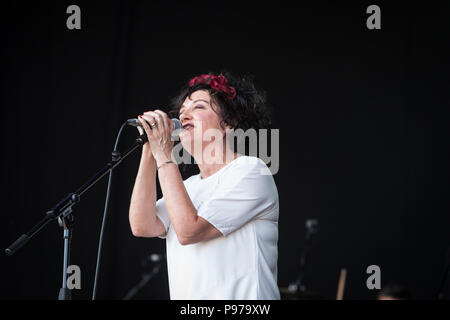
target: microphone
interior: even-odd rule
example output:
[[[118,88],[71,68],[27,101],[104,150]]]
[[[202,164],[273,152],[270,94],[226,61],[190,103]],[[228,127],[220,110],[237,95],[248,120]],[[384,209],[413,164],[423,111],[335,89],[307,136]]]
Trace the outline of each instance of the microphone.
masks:
[[[129,119],[127,120],[127,124],[135,127],[142,127],[142,126],[139,120],[135,118],[133,119]],[[178,129],[181,129],[182,127],[180,120],[175,118],[173,118],[171,119],[174,125],[174,131]]]
[[[177,141],[178,137],[177,137],[181,130],[182,129],[182,125],[179,119],[173,118],[171,119],[174,125],[174,129],[172,133],[171,137],[173,141]],[[142,126],[139,120],[135,118],[133,119],[128,119],[127,121],[127,125],[130,125],[136,127],[141,127],[142,129]],[[139,136],[138,140],[141,144],[145,144],[148,140],[148,138],[145,132],[143,134]]]

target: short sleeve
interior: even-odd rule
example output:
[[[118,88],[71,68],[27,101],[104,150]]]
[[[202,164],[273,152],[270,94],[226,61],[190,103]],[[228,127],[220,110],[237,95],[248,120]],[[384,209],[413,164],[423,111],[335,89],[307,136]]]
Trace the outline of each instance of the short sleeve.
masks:
[[[236,159],[236,164],[224,171],[218,180],[216,188],[211,192],[211,196],[198,209],[198,215],[205,219],[213,225],[225,236],[234,231],[240,228],[253,219],[279,219],[276,215],[271,215],[278,207],[278,192],[272,175],[264,162],[258,158],[247,157],[243,157],[244,159]]]
[[[169,215],[168,214],[165,203],[164,198],[160,198],[156,203],[156,216],[160,219],[164,226],[166,231],[165,235],[160,237],[161,238],[166,238],[167,233],[169,229],[170,223]]]

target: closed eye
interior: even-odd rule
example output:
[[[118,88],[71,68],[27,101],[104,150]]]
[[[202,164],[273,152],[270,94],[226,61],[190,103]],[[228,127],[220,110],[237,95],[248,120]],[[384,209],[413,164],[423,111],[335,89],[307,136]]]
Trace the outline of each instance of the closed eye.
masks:
[[[194,106],[194,109],[205,109],[205,106],[201,105],[198,105]],[[180,118],[184,111],[183,109],[182,112],[179,113],[178,117]]]

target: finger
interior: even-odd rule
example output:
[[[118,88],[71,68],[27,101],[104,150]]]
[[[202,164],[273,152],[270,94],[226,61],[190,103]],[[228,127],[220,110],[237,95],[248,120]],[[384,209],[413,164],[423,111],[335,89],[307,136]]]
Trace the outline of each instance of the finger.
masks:
[[[160,110],[156,109],[157,110],[151,110],[144,112],[144,115],[149,115],[153,117],[158,124],[159,122],[160,117],[157,115],[161,115],[162,116],[166,114]],[[164,124],[166,124],[165,122]],[[163,128],[165,128],[164,126]]]
[[[158,109],[154,112],[160,114],[163,120],[165,125],[168,129],[170,133],[173,131],[173,122],[166,113]]]
[[[155,110],[151,110],[144,112],[143,115],[144,116],[148,115],[146,116],[152,116],[153,118],[152,114],[154,111]]]
[[[143,118],[145,117],[141,115],[138,118],[138,119],[142,125],[143,128],[146,133],[148,138],[152,135],[152,131],[149,125],[147,120]]]
[[[159,129],[159,133],[163,133],[163,131],[165,136],[167,134],[165,133],[167,130],[166,125],[162,117],[159,113],[152,111],[153,112],[149,112],[149,116],[150,114],[155,120]]]
[[[151,131],[151,135],[157,133],[158,131],[158,125],[154,126],[155,122],[157,125],[157,122],[155,118],[148,113],[145,113],[142,117],[147,123],[147,125],[150,131]]]
[[[145,132],[142,126],[142,122],[141,124],[140,117],[141,116],[140,114],[137,118],[137,120],[140,125],[137,125],[136,127],[137,131],[138,129],[139,135],[141,135]]]
[[[140,135],[143,135],[145,132],[144,128],[142,127],[142,123],[140,119],[141,115],[140,114],[137,118],[138,121],[140,125],[136,126],[137,129]]]

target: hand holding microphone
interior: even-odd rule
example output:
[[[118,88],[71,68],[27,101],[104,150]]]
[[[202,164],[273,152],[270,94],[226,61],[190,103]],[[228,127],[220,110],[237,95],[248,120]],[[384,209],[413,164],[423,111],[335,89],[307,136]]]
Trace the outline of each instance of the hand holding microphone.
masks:
[[[138,127],[137,128],[141,135],[145,132],[142,125],[141,121],[137,118],[127,119],[128,126],[129,125],[136,127]],[[174,124],[173,134],[177,134],[178,133],[177,131],[182,129],[182,125],[179,119],[175,118],[172,118],[173,126]]]
[[[177,130],[181,129],[181,122],[177,119],[170,119],[165,112],[158,110],[145,112],[136,119],[129,119],[128,123],[133,126],[136,126],[142,136],[145,132],[152,154],[156,161],[158,166],[166,162],[171,161],[173,145],[172,134],[177,132]]]

